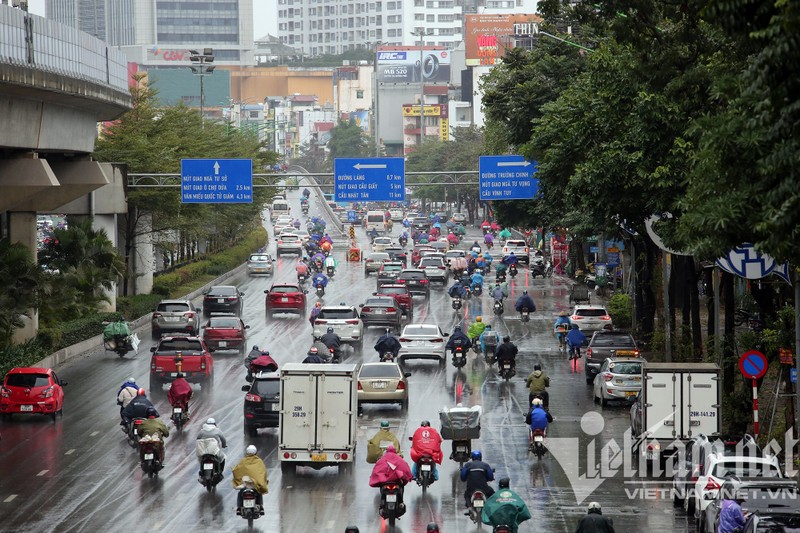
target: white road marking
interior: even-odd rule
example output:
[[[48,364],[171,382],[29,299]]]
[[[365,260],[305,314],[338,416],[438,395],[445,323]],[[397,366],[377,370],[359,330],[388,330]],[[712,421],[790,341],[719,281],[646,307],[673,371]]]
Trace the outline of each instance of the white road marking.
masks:
[[[17,495],[15,494],[13,494],[9,496],[4,500],[3,501],[4,503],[8,503],[15,499]]]
[[[98,432],[100,431],[95,431],[91,433],[90,436],[94,437],[95,436],[100,433]]]
[[[335,522],[334,520],[329,520],[326,525],[326,530],[331,530],[334,528]]]
[[[75,452],[77,450],[73,449],[71,449],[67,451],[66,450],[65,455],[69,455]]]
[[[37,475],[37,477],[40,477],[47,473],[50,470],[41,470]]]

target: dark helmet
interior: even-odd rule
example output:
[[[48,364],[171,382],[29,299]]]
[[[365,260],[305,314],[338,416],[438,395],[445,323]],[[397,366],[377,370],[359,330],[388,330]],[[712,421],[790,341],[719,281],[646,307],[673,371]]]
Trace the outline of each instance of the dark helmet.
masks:
[[[176,378],[185,378],[185,375],[183,373],[179,372],[176,374]]]
[[[572,329],[579,329],[579,325],[577,324],[572,324]]]
[[[359,533],[359,528],[356,526],[347,526],[344,533]]]
[[[456,325],[454,328],[454,331],[461,331],[462,329],[460,325]]]
[[[421,423],[421,427],[430,427],[430,422],[427,420],[423,420]]]
[[[534,365],[534,370],[541,370],[541,365],[537,363],[537,364]]]
[[[523,290],[523,293],[521,294],[526,295],[528,294],[528,291],[527,290]]]
[[[260,351],[258,345],[253,345],[252,350],[255,351]]]
[[[333,333],[334,331],[335,330],[331,327],[328,327],[327,329],[327,333]]]
[[[389,428],[389,422],[386,420],[382,420],[380,423],[380,427],[383,428]]]
[[[439,526],[434,522],[432,522],[427,525],[426,531],[427,533],[434,532],[438,532],[440,531]]]
[[[473,450],[471,453],[471,459],[479,461],[482,460],[482,453],[478,450]]]
[[[146,411],[146,417],[149,418],[154,418],[158,416],[158,414],[155,408],[153,407],[148,407]]]
[[[385,332],[387,335],[391,333],[391,328],[387,327],[386,329],[385,327]]]
[[[500,479],[498,483],[499,488],[510,488],[510,479],[507,477]]]
[[[265,356],[269,356],[270,354],[271,353],[267,350],[265,349],[260,351],[261,355]]]
[[[507,335],[503,337],[503,342],[507,343],[511,341],[510,336]]]

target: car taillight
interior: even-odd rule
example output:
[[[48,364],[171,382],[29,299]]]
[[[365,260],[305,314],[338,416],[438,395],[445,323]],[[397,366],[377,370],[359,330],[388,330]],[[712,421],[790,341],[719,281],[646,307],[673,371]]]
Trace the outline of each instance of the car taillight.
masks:
[[[421,279],[420,278],[419,283],[424,284],[426,284],[430,281],[426,279]]]
[[[580,320],[584,318],[583,316],[577,315],[573,315],[569,318],[571,318],[571,320]]]
[[[250,402],[256,402],[260,403],[262,401],[261,397],[256,394],[248,393],[245,397],[245,401]]]
[[[162,317],[162,314],[160,313],[154,312],[152,316],[153,319],[158,319]]]
[[[154,360],[151,360],[151,366],[150,364],[151,371],[156,371],[156,364]]]
[[[527,247],[526,246],[524,250],[526,252],[524,253],[528,253],[529,252],[529,248]]]
[[[279,239],[277,243],[278,244],[283,244],[283,240],[281,239]]]
[[[397,281],[399,283],[406,283],[406,280],[401,278],[398,278]]]
[[[436,339],[431,339],[430,342],[443,342],[443,338],[434,338]]]
[[[229,301],[236,301],[237,299],[237,297],[233,296],[235,297],[227,297],[226,299]]]
[[[411,340],[410,339],[401,337],[400,339],[399,337],[399,342],[411,342]]]
[[[360,322],[356,319],[352,319],[350,320],[346,320],[345,323],[351,325],[359,324],[357,323]]]
[[[720,488],[720,484],[713,478],[710,477],[708,480],[706,485],[704,489],[706,491],[718,490]]]
[[[362,313],[365,312],[370,312],[372,311],[370,307],[363,307],[362,309]]]
[[[590,358],[592,357],[593,352],[591,347],[588,347],[586,351],[587,357]]]
[[[393,313],[397,311],[398,310],[394,307],[389,307],[385,310],[388,312]]]
[[[607,383],[608,382],[612,381],[613,377],[613,374],[609,373],[604,373],[604,379]]]
[[[205,370],[206,368],[206,363],[205,358],[202,358],[201,361],[200,368],[201,370]]]
[[[604,315],[599,318],[602,320],[611,320],[611,317],[608,315]]]
[[[323,319],[316,319],[315,321],[315,325],[321,324],[322,325],[327,324],[327,320]]]
[[[403,381],[399,381],[397,385],[396,390],[405,390],[406,387],[404,382]]]
[[[445,270],[445,266],[438,266],[438,269],[441,270]]]
[[[640,352],[637,348],[635,351],[634,349],[634,357],[638,357],[640,356]]]
[[[188,312],[184,314],[187,319],[191,319],[195,318],[195,313],[193,312]]]
[[[361,382],[359,381],[357,384],[357,390],[363,390]]]
[[[11,391],[5,387],[1,387],[3,388],[0,388],[0,395],[5,398],[9,398],[11,393]]]

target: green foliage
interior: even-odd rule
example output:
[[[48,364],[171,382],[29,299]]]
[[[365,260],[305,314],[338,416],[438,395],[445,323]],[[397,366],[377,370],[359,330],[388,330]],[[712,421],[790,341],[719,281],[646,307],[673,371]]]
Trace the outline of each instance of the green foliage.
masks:
[[[778,348],[787,348],[794,352],[795,350],[795,312],[793,307],[786,306],[778,311],[776,319],[765,328],[761,335],[761,341],[764,354],[771,360],[778,359]]]
[[[11,344],[0,348],[0,376],[4,376],[11,368],[30,366],[45,357],[50,353],[46,347],[42,345],[40,341],[36,339],[32,339],[21,344]]]
[[[129,296],[117,297],[116,302],[117,313],[124,317],[129,321],[133,320],[151,313],[156,307],[162,296],[158,294],[144,294]]]
[[[632,301],[629,294],[624,293],[617,293],[612,296],[609,301],[608,308],[609,313],[612,318],[613,323],[616,328],[630,328],[632,324]]]
[[[327,144],[329,152],[329,161],[338,158],[363,157],[368,157],[374,155],[374,149],[370,147],[370,140],[358,124],[353,120],[347,121],[339,120],[337,124],[331,131],[331,137]]]
[[[29,310],[37,306],[37,289],[42,279],[39,269],[32,259],[30,249],[18,243],[11,243],[6,237],[0,241],[0,349],[9,346],[12,341],[14,330],[23,326],[22,316],[28,316]]]
[[[97,335],[101,334],[105,326],[103,324],[104,321],[116,321],[121,318],[121,314],[117,312],[111,313],[97,313],[72,320],[60,322],[45,328],[40,329],[38,339],[42,346],[51,352],[73,345]]]

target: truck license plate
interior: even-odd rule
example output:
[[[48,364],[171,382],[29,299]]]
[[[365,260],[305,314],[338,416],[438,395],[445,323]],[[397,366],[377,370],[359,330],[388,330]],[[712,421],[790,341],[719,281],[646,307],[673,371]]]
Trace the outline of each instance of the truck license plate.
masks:
[[[144,459],[147,460],[151,460],[154,458],[154,454],[150,453],[146,453],[145,455],[144,453]]]
[[[386,497],[386,501],[391,503],[395,503],[397,500],[397,495],[395,494],[387,494]]]
[[[311,457],[312,461],[317,462],[322,462],[327,461],[327,454],[323,453],[319,454],[311,454]]]
[[[32,412],[33,410],[33,406],[31,405],[21,405],[20,407],[20,411],[23,412]]]
[[[421,465],[421,470],[424,471],[430,471],[431,469],[431,465],[425,464],[423,465]]]

